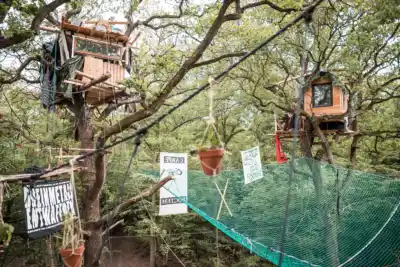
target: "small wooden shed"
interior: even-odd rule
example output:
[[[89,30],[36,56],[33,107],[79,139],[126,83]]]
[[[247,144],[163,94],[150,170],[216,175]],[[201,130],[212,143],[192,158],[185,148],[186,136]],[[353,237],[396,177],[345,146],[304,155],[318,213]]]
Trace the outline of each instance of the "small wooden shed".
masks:
[[[344,135],[354,133],[349,129],[345,117],[341,118],[327,118],[322,116],[331,115],[342,115],[347,112],[349,99],[337,78],[331,73],[325,71],[321,71],[312,77],[306,77],[306,79],[311,81],[308,87],[304,92],[304,103],[303,108],[305,112],[311,116],[323,117],[319,126],[323,133],[328,134],[339,134]],[[288,119],[282,118],[280,122],[276,122],[275,131],[279,136],[281,138],[292,138],[294,125],[293,114]],[[300,134],[304,134],[305,117],[300,115],[299,128]],[[282,121],[286,123],[281,124]]]
[[[344,113],[347,111],[348,103],[348,97],[342,88],[331,73],[322,71],[318,75],[311,80],[310,87],[305,91],[304,96],[304,111],[311,115],[319,116],[326,115],[339,115]]]

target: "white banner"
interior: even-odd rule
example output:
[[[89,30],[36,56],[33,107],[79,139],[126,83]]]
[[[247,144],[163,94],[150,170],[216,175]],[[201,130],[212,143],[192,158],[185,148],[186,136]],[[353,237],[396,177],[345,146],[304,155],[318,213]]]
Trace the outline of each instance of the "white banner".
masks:
[[[250,183],[263,177],[263,173],[259,148],[258,146],[245,151],[241,151],[242,158],[243,168],[245,183],[246,184]]]
[[[160,190],[160,202],[159,215],[167,215],[187,213],[187,207],[185,203],[180,203],[180,199],[187,201],[188,192],[187,177],[188,166],[187,159],[187,154],[183,153],[176,153],[160,152],[160,178],[162,179],[169,175],[171,175],[174,179],[163,186]]]

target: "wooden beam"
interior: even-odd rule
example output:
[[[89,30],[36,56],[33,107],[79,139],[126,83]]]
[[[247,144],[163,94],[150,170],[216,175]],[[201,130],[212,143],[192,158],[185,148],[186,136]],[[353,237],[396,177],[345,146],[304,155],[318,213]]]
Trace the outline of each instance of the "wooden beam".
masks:
[[[68,46],[66,40],[65,32],[63,30],[60,35],[60,37],[62,44],[63,50],[66,60],[70,59],[70,56]]]
[[[87,21],[83,23],[88,24],[96,24],[100,22],[106,22],[113,25],[127,25],[130,23],[126,21],[112,21],[106,20],[102,20],[100,21]]]
[[[39,173],[32,174],[28,173],[24,173],[26,174],[5,175],[0,175],[0,182],[15,182],[24,180],[28,180],[32,178],[36,178]],[[78,171],[84,168],[80,167],[74,167],[73,169],[70,167],[65,167],[67,168],[63,168],[45,174],[41,176],[39,176],[39,179],[48,178],[65,174],[69,174],[72,171]]]
[[[44,26],[40,26],[39,29],[43,31],[53,32],[56,33],[60,32],[60,29],[52,27]]]
[[[82,76],[92,80],[95,79],[94,77],[83,72],[79,71],[74,71],[78,74]],[[114,84],[110,82],[105,81],[104,83],[103,81],[104,84],[114,87],[121,89],[122,89],[126,88],[123,86],[119,86],[121,85]]]
[[[68,151],[70,150],[73,151],[91,151],[89,152],[94,151],[97,149],[86,149],[76,148],[72,148],[62,147],[61,149]],[[61,148],[50,148],[48,149],[58,150]]]
[[[70,84],[78,86],[81,86],[85,84],[82,81],[78,80],[74,79],[76,80],[70,81],[72,80],[63,80],[64,83]],[[105,92],[109,92],[110,90],[111,89],[105,88],[104,88],[97,86],[92,86],[91,88]]]
[[[94,53],[86,51],[82,51],[74,49],[74,54],[85,55],[108,60],[119,61],[123,61],[120,57],[112,56],[108,56],[98,53]]]
[[[82,85],[80,89],[80,91],[83,91],[89,88],[105,81],[111,77],[111,74],[109,73],[105,74],[103,74],[103,75],[95,79],[94,79],[87,83]]]
[[[86,41],[102,44],[110,46],[118,47],[121,48],[125,46],[118,44],[117,44],[113,42],[111,42],[103,41],[91,38],[83,37],[79,35],[74,35],[74,38]]]

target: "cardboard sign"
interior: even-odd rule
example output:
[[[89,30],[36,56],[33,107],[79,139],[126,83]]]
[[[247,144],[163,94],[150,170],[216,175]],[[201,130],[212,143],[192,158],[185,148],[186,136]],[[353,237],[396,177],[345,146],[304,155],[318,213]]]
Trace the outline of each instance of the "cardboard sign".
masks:
[[[24,183],[22,186],[25,210],[26,230],[29,237],[33,239],[49,235],[59,230],[63,221],[64,215],[68,213],[75,215],[76,213],[74,202],[74,198],[73,189],[70,180],[60,180],[58,181],[38,181],[33,184]]]
[[[187,207],[185,203],[181,203],[180,199],[187,201],[188,190],[187,185],[187,172],[188,168],[187,161],[187,154],[181,153],[174,153],[160,152],[160,180],[170,175],[175,179],[171,181],[166,184],[160,189],[160,202],[159,215],[167,215],[187,213]]]
[[[242,160],[245,184],[247,184],[259,179],[263,178],[263,174],[261,161],[259,147],[258,146],[245,151],[241,151]]]

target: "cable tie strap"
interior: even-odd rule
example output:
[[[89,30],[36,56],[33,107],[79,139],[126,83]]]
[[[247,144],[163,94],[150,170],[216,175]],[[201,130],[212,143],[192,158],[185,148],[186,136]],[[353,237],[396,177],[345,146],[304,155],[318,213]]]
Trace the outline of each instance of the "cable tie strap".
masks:
[[[77,162],[75,157],[73,158],[69,161],[70,166],[73,167]]]
[[[136,146],[140,146],[141,144],[141,140],[142,134],[138,134],[140,135],[137,135],[134,141],[134,142]]]

